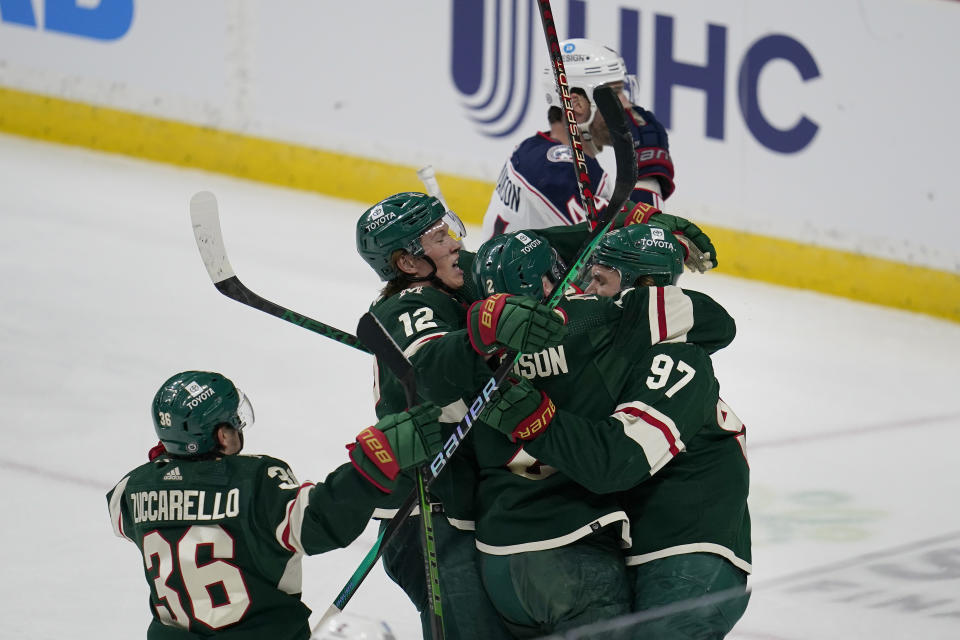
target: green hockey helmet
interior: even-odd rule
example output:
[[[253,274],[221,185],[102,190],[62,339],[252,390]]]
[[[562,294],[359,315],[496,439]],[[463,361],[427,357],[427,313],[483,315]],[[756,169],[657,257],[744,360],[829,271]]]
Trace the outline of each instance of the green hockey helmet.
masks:
[[[156,434],[170,454],[185,456],[198,456],[213,451],[217,448],[216,429],[225,424],[241,430],[253,423],[253,411],[249,401],[233,382],[217,372],[187,371],[176,374],[165,381],[155,395],[152,404],[152,416]]]
[[[645,224],[634,224],[607,233],[602,239],[587,265],[599,264],[617,270],[621,278],[621,290],[634,286],[641,276],[652,275],[655,286],[675,285],[683,270],[684,249],[671,233],[656,226]]]
[[[525,231],[501,234],[492,238],[479,247],[473,264],[472,273],[475,285],[483,294],[506,293],[529,296],[541,300],[544,296],[542,276],[546,276],[555,286],[566,271],[566,266],[544,237],[533,231]]]
[[[424,254],[420,240],[424,233],[441,223],[447,224],[450,235],[459,241],[466,235],[465,227],[453,211],[447,211],[439,199],[422,193],[414,192],[403,192],[388,197],[366,210],[357,222],[356,231],[356,245],[358,253],[377,273],[383,281],[389,281],[399,275],[390,260],[396,250],[405,250],[416,256]]]

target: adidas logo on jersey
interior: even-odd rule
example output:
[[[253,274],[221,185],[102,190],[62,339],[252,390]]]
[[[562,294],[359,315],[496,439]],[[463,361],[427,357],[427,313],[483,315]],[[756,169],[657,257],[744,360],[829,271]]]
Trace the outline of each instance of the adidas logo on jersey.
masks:
[[[162,480],[167,481],[171,480],[175,480],[179,481],[183,479],[180,473],[179,467],[174,467],[163,476]]]

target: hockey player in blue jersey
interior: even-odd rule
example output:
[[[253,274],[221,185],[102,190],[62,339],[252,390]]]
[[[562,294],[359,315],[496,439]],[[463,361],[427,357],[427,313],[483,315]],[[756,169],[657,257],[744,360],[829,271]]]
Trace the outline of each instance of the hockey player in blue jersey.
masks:
[[[597,86],[608,85],[618,92],[627,114],[637,153],[639,169],[637,185],[631,197],[632,202],[649,204],[661,210],[663,201],[673,192],[673,165],[669,153],[668,136],[653,114],[630,102],[636,82],[627,74],[624,61],[614,50],[584,38],[561,42],[566,73],[573,95],[571,100],[588,155],[587,162],[588,172],[595,194],[594,206],[599,210],[605,206],[613,190],[613,182],[594,157],[611,140],[606,125],[589,97]],[[482,239],[488,239],[503,232],[576,224],[586,220],[586,211],[580,202],[576,176],[570,165],[572,161],[569,136],[554,82],[552,69],[544,68],[544,87],[547,94],[549,131],[539,132],[520,143],[503,166],[483,220]]]

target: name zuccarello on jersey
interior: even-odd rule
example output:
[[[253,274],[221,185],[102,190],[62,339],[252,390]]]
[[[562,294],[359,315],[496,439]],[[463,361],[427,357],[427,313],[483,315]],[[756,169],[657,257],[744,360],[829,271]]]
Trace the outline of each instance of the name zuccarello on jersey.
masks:
[[[134,523],[161,521],[211,521],[234,517],[239,514],[240,491],[237,487],[225,492],[209,492],[204,490],[178,489],[139,491],[129,494]]]

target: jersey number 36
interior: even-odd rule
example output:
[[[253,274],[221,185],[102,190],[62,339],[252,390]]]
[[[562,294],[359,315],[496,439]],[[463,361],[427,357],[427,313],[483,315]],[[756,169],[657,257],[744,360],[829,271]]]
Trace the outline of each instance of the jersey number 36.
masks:
[[[220,525],[195,526],[190,527],[176,545],[176,550],[157,530],[144,535],[142,546],[144,561],[148,572],[158,571],[152,582],[159,605],[155,605],[158,616],[166,625],[189,629],[191,622],[180,595],[187,597],[194,620],[212,629],[218,629],[239,621],[250,607],[250,598],[242,575],[238,567],[228,561],[234,558],[234,540]],[[213,561],[199,565],[197,551],[200,546],[209,546]],[[181,594],[170,585],[170,579],[178,569],[186,593]]]

